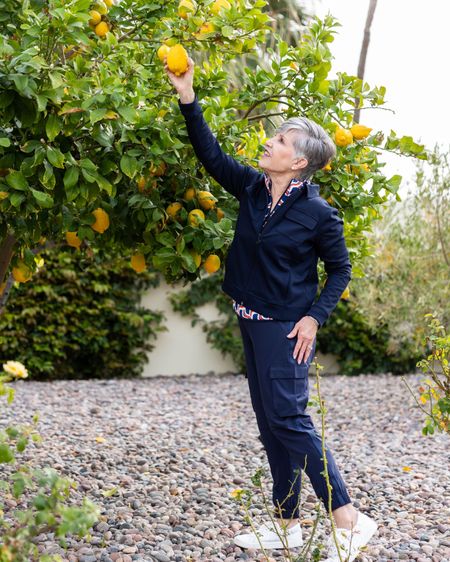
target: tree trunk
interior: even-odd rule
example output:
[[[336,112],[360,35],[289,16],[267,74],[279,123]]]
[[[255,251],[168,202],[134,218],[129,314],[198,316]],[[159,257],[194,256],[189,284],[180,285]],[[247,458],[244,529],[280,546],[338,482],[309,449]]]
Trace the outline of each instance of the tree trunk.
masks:
[[[375,10],[377,4],[377,0],[370,0],[370,2],[365,25],[363,40],[360,55],[357,73],[358,78],[362,80],[364,79],[365,67],[367,56],[370,39],[370,32]],[[358,123],[360,118],[359,99],[355,98],[354,122]]]
[[[0,288],[5,281],[5,276],[12,258],[14,252],[13,249],[17,239],[12,234],[8,233],[5,238],[0,244]],[[11,274],[6,280],[6,284],[3,290],[0,294],[0,315],[3,311],[3,307],[7,300],[13,281]]]

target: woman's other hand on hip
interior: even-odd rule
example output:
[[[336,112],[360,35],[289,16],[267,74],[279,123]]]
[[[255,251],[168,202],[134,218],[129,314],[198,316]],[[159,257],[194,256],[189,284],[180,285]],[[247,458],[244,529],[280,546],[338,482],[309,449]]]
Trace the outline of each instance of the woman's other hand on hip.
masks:
[[[311,352],[318,328],[317,322],[311,317],[305,316],[297,322],[292,330],[287,336],[289,338],[297,338],[293,354],[294,359],[295,359],[299,365],[302,362],[307,360]]]

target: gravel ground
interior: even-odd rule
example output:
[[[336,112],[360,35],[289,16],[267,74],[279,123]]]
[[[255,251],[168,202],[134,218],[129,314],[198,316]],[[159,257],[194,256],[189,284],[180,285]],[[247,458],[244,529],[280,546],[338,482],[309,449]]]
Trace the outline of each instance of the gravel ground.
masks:
[[[69,539],[69,549],[63,552],[51,534],[39,536],[39,548],[45,553],[60,553],[66,562],[111,562],[152,561],[167,562],[263,560],[260,552],[238,549],[231,539],[244,526],[242,509],[228,496],[233,489],[251,487],[250,478],[260,466],[268,470],[248,395],[247,382],[242,375],[212,375],[146,379],[38,382],[22,381],[15,383],[16,399],[6,415],[16,423],[27,422],[37,409],[41,415],[39,428],[44,441],[40,447],[30,446],[24,454],[34,466],[50,465],[80,483],[74,498],[88,497],[101,507],[101,522],[95,526],[90,540]],[[327,439],[346,481],[355,506],[374,517],[379,522],[379,532],[358,560],[362,562],[405,560],[450,562],[450,524],[449,439],[444,435],[428,438],[421,436],[421,419],[401,378],[388,375],[362,375],[358,377],[324,376],[320,387],[327,406]],[[317,502],[309,481],[305,477],[302,498],[302,520],[305,537],[309,536]],[[265,521],[260,499],[256,498],[252,512],[256,525]],[[330,523],[324,519],[319,526],[318,540],[323,539]],[[269,552],[270,560],[285,560],[282,551]],[[102,491],[118,487],[117,495],[104,498]],[[419,378],[412,374],[408,379],[413,386]],[[318,426],[319,418],[315,410],[310,409]],[[8,499],[6,512],[15,505]],[[267,478],[266,490],[270,494],[270,482]]]

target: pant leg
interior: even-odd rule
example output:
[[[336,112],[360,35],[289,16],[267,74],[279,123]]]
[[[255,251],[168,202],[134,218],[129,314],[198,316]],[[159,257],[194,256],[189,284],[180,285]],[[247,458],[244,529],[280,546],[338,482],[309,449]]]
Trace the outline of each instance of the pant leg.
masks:
[[[246,322],[253,322],[249,320],[245,320],[239,317],[239,322],[244,348],[247,370],[247,377],[251,400],[262,442],[266,451],[273,480],[272,501],[275,508],[275,515],[280,515],[278,508],[282,510],[281,514],[282,518],[299,518],[298,504],[301,486],[301,469],[293,464],[288,451],[285,447],[271,431],[263,406],[255,362],[253,345],[245,326]]]
[[[309,394],[308,371],[310,363],[315,355],[313,348],[307,362],[299,365],[292,356],[297,338],[290,339],[286,336],[294,326],[295,322],[267,321],[251,321],[243,320],[249,338],[252,344],[256,375],[258,380],[262,407],[265,414],[268,428],[288,452],[292,464],[304,468],[317,495],[328,509],[328,491],[323,473],[324,468],[323,464],[321,436],[315,428],[312,419],[306,412]],[[331,502],[332,510],[352,502],[331,451],[326,447],[327,466],[332,489]],[[277,469],[278,465],[286,463],[286,456],[278,460],[276,454],[267,454],[272,456],[276,465],[274,471],[280,470],[284,474],[288,469]]]

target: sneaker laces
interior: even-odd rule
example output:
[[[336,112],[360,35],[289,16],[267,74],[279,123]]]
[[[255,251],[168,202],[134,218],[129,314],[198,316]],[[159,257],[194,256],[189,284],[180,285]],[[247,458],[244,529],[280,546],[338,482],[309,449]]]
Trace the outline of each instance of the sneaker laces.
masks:
[[[333,534],[329,535],[328,544],[328,556],[339,560],[338,548],[336,543],[337,542],[339,546],[340,552],[343,562],[345,562],[344,556],[347,557],[354,552],[357,547],[354,541],[355,536],[361,532],[359,530],[341,529],[336,529],[336,540],[335,542]]]

